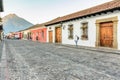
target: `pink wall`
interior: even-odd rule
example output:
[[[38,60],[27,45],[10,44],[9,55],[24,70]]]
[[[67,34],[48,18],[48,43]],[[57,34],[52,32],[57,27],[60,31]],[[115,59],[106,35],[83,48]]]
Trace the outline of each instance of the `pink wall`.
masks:
[[[46,42],[47,40],[47,28],[38,28],[40,29],[32,30],[31,29],[32,36],[31,34],[32,40],[33,41]],[[37,39],[38,39],[38,40],[37,41]]]

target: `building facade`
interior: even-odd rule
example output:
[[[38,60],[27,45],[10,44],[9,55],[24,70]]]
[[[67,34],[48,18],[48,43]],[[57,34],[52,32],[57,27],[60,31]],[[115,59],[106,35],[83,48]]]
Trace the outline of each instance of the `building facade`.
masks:
[[[1,14],[0,17],[0,40],[2,40],[3,36],[3,30],[2,21]],[[0,15],[2,11],[3,13],[3,4],[2,0],[0,0],[0,13]]]
[[[45,42],[47,41],[47,29],[44,24],[45,23],[41,24],[38,24],[34,26],[30,29],[31,35],[31,37],[32,41]]]
[[[21,38],[21,39],[25,40],[29,40],[30,39],[29,35],[30,31],[29,29],[27,29],[20,31],[20,34],[19,34]]]
[[[113,0],[113,1],[102,4],[88,9],[71,14],[61,17],[58,18],[53,20],[46,24],[47,28],[48,36],[47,42],[54,43],[68,44],[75,45],[75,35],[79,36],[79,38],[78,45],[83,46],[96,47],[100,47],[111,48],[120,49],[120,0]]]

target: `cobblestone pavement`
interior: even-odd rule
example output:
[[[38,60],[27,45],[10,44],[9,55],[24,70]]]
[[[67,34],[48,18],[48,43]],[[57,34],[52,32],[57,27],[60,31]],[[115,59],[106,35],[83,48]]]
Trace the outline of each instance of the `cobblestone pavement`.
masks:
[[[114,54],[110,54],[101,52],[85,50],[72,48],[57,45],[53,44],[48,44],[36,42],[28,41],[10,40],[6,40],[3,46],[2,56],[0,68],[0,72],[1,76],[0,75],[0,80],[120,80],[120,55]]]

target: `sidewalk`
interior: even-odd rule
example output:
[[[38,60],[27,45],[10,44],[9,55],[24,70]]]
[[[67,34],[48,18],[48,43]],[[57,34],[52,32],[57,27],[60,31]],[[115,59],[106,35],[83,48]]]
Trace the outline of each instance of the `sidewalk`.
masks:
[[[81,46],[78,45],[78,47],[74,46],[76,45],[63,44],[59,44],[62,46],[73,48],[77,49],[81,49],[95,51],[109,53],[116,54],[120,55],[120,50],[115,49],[111,48],[98,47],[93,47]],[[58,45],[57,43],[56,45]]]
[[[0,63],[1,61],[2,52],[3,46],[3,42],[0,41]]]
[[[94,51],[103,52],[107,53],[116,54],[120,55],[120,50],[115,49],[111,48],[103,47],[95,47],[81,46],[79,44],[77,48],[75,45],[66,44],[52,43],[42,43],[45,44],[50,44],[63,46],[71,48],[80,49],[89,50]],[[32,42],[33,42],[33,41],[32,40]],[[39,42],[38,41],[38,43],[39,43]]]
[[[6,52],[5,44],[3,43],[2,42],[3,47],[1,49],[3,50],[1,51],[0,52],[2,52],[1,60],[0,65],[0,80],[9,80],[8,77],[8,69],[7,65]],[[1,47],[1,46],[0,45],[0,47]]]

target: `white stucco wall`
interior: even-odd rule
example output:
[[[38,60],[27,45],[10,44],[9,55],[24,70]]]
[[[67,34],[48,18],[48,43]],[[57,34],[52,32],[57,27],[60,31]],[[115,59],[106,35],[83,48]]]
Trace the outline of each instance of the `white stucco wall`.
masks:
[[[118,43],[118,49],[120,49],[120,11],[118,14],[118,30],[117,34],[119,35],[117,35],[118,39],[117,37]]]
[[[54,25],[48,26],[47,29],[47,42],[49,42],[49,31],[52,31],[53,33],[53,43],[55,43],[55,28],[61,25],[62,24],[56,24]],[[51,26],[51,30],[50,28]]]
[[[79,38],[78,45],[85,46],[85,45],[90,46],[94,46],[94,44],[93,44],[95,41],[96,34],[95,36],[96,29],[95,31],[96,27],[95,26],[95,21],[94,24],[90,23],[90,21],[86,19],[83,20],[79,20],[77,21],[64,23],[63,26],[65,26],[65,28],[66,29],[62,30],[62,35],[63,39],[62,37],[62,43],[65,44],[70,44],[74,45],[75,44],[74,39],[68,39],[68,26],[69,24],[73,24],[73,32],[74,36],[72,37],[75,37],[75,35],[79,36]],[[88,40],[81,40],[82,30],[80,29],[81,25],[82,27],[81,22],[85,22],[84,21],[88,22],[89,27],[88,28]],[[92,38],[89,37],[92,35]],[[94,34],[94,35],[93,36],[93,34]]]
[[[102,15],[98,15],[94,16],[81,19],[72,21],[66,22],[62,24],[62,27],[65,27],[65,29],[62,28],[62,44],[68,44],[75,45],[74,39],[68,39],[68,26],[69,24],[73,24],[73,28],[74,38],[76,34],[77,35],[80,37],[79,40],[78,45],[85,46],[95,47],[96,37],[96,23],[95,25],[96,21],[97,20],[102,19],[109,18],[113,17],[118,16],[118,20],[119,18],[118,23],[118,32],[116,33],[118,33],[117,37],[118,35],[117,41],[118,39],[118,49],[120,49],[120,11],[114,11],[114,13],[110,12],[106,14],[103,13]],[[83,22],[88,22],[88,40],[81,40],[81,35],[82,35],[80,27],[83,25],[81,23]],[[55,42],[55,27],[59,24],[55,25],[48,26],[48,31],[46,32],[50,31],[49,28],[50,26],[51,28],[51,29],[53,32],[53,42]],[[48,37],[49,40],[49,33],[47,37]],[[49,41],[48,39],[47,42]]]
[[[118,16],[119,21],[120,19],[120,12],[116,11],[113,13],[111,13],[99,15],[91,17],[89,17],[82,19],[74,21],[63,23],[63,26],[65,26],[65,30],[62,30],[62,35],[63,39],[62,37],[62,43],[65,44],[70,44],[75,45],[74,39],[72,40],[68,39],[68,26],[69,24],[73,24],[74,30],[74,36],[77,35],[80,37],[78,44],[79,45],[84,46],[88,46],[95,47],[96,37],[96,23],[95,25],[96,21],[96,20],[101,19],[113,17]],[[81,40],[81,34],[82,36],[81,32],[81,29],[79,28],[83,25],[80,24],[83,22],[88,22],[88,40]],[[120,20],[118,23],[118,47],[120,50]]]

